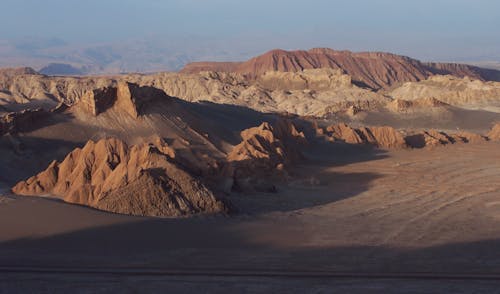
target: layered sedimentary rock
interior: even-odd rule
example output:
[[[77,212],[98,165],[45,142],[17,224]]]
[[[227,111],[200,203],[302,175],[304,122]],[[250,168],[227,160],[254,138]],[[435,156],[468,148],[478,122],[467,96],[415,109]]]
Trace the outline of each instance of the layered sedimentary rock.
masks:
[[[333,110],[338,110],[344,103],[353,104],[384,104],[388,99],[374,92],[360,88],[350,83],[350,77],[337,70],[325,69],[314,69],[296,73],[269,73],[265,75],[259,81],[246,79],[242,75],[231,73],[205,72],[197,74],[160,73],[149,75],[126,75],[115,77],[50,77],[39,75],[24,75],[16,76],[12,82],[0,86],[0,104],[42,102],[54,106],[61,101],[68,105],[78,104],[82,100],[86,100],[90,112],[94,112],[93,100],[106,94],[104,89],[123,88],[120,84],[131,83],[139,86],[141,92],[145,92],[143,87],[155,88],[163,91],[170,96],[179,98],[190,102],[205,101],[243,106],[265,112],[287,112],[302,115],[313,115],[320,116]],[[123,95],[134,97],[133,93],[128,94],[126,90]]]
[[[127,82],[120,82],[114,87],[108,87],[91,90],[84,95],[79,101],[76,106],[90,113],[95,116],[106,111],[108,109],[113,107],[130,115],[135,118],[139,117],[142,108],[150,101],[157,99],[163,99],[168,102],[169,97],[161,90],[151,87],[139,85]]]
[[[468,77],[460,78],[448,75],[446,76],[434,76],[419,82],[408,82],[388,93],[392,97],[396,99],[409,100],[415,100],[424,99],[429,97],[433,97],[438,100],[451,105],[464,108],[477,109],[482,109],[496,111],[500,111],[500,104],[499,100],[500,94],[500,82],[486,82]]]
[[[216,198],[212,192],[202,182],[191,175],[187,170],[175,162],[175,152],[160,139],[152,140],[154,142],[131,146],[116,138],[101,139],[97,142],[89,141],[82,149],[78,148],[69,153],[62,162],[53,161],[46,170],[26,180],[20,182],[11,189],[14,193],[22,195],[51,195],[56,196],[67,202],[81,204],[112,212],[135,215],[163,216],[167,217],[199,214],[224,213],[227,209],[224,203]]]
[[[318,91],[344,87],[345,88],[353,86],[350,76],[345,74],[339,69],[333,69],[326,68],[322,69],[306,69],[302,71],[294,72],[289,72],[269,71],[257,77],[258,84],[267,89],[276,90],[302,90],[306,89]]]
[[[227,63],[209,62],[197,62],[186,65],[182,71],[186,73],[196,73],[202,71],[217,71],[234,72],[253,77],[257,77],[269,71],[297,72],[305,69],[320,68],[327,68],[340,69],[345,73],[351,76],[355,82],[373,89],[387,88],[405,82],[422,80],[436,74],[448,74],[460,77],[468,76],[473,78],[487,80],[498,80],[500,77],[490,70],[483,69],[468,65],[436,63],[424,63],[408,57],[388,53],[372,52],[355,53],[348,51],[340,51],[324,48],[317,48],[306,51],[301,50],[295,51],[273,50],[244,62]]]

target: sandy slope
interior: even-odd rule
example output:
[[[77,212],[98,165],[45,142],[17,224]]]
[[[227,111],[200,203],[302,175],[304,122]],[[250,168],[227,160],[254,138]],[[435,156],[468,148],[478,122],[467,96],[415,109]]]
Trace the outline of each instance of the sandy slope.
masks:
[[[334,147],[326,145],[312,146],[309,153],[310,163],[297,167],[293,172],[290,184],[279,187],[279,193],[237,194],[231,199],[241,211],[238,217],[197,218],[186,220],[164,220],[106,214],[90,209],[37,198],[19,198],[0,204],[0,222],[8,225],[0,226],[0,260],[2,265],[22,266],[26,265],[79,267],[84,266],[131,266],[140,268],[190,269],[275,270],[279,271],[304,270],[343,272],[383,272],[486,273],[500,274],[500,255],[498,251],[500,232],[500,159],[498,151],[499,143],[489,142],[482,144],[466,144],[428,150],[405,150],[388,152],[339,144]]]

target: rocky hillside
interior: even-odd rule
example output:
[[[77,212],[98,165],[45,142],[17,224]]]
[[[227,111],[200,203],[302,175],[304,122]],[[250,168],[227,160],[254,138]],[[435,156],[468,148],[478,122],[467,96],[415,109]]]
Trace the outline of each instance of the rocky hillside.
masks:
[[[78,148],[69,153],[62,162],[53,161],[46,170],[16,185],[12,189],[14,193],[22,195],[54,195],[67,202],[85,205],[112,212],[135,215],[160,216],[170,217],[203,213],[219,213],[227,211],[224,203],[216,198],[212,192],[201,182],[175,162],[175,151],[159,139],[154,142],[131,146],[118,139],[111,138],[100,140],[96,142],[90,141],[82,148]]]
[[[346,74],[350,75],[355,83],[375,89],[388,88],[409,81],[419,81],[436,74],[448,74],[460,77],[468,76],[472,78],[484,80],[500,80],[500,72],[461,64],[425,63],[403,56],[388,53],[374,52],[366,52],[356,53],[348,51],[340,51],[324,48],[316,48],[306,51],[300,50],[294,51],[274,50],[244,62],[235,63],[197,62],[188,64],[180,71],[184,73],[195,73],[203,71],[213,71],[234,72],[253,77],[259,76],[266,72],[271,71],[297,72],[305,69],[322,68],[340,69]]]
[[[261,76],[256,80],[249,80],[241,75],[232,73],[204,72],[197,74],[162,73],[147,75],[125,75],[113,77],[50,77],[41,75],[21,74],[13,77],[11,81],[0,85],[0,105],[7,107],[18,107],[30,104],[55,106],[60,102],[71,105],[85,98],[89,92],[104,88],[117,87],[117,84],[127,82],[162,90],[168,95],[192,102],[199,101],[208,101],[242,106],[265,112],[287,112],[302,115],[323,115],[328,108],[337,108],[338,104],[348,101],[352,104],[361,105],[369,101],[373,104],[384,104],[388,98],[368,90],[360,88],[352,84],[351,79],[348,75],[342,74],[340,70],[322,69],[315,69],[294,73],[285,73],[269,72]]]
[[[500,110],[500,82],[484,82],[479,80],[475,80],[467,77],[459,78],[448,75],[446,76],[433,76],[425,80],[418,82],[408,82],[388,93],[391,97],[396,99],[415,100],[431,97],[454,106],[471,109],[482,109],[499,112]]]

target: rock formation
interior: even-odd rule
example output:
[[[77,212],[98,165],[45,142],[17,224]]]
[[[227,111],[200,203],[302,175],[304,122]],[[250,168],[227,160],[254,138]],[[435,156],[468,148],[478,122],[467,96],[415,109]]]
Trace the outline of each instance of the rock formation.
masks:
[[[422,148],[426,147],[431,148],[445,145],[449,145],[459,143],[478,143],[487,141],[489,139],[487,137],[477,134],[466,132],[460,132],[453,134],[449,134],[445,132],[432,129],[410,134],[405,137],[406,143],[413,148]]]
[[[116,100],[117,96],[117,87],[107,87],[105,88],[95,89],[87,92],[85,95],[83,95],[77,104],[77,106],[81,107],[83,110],[88,112],[95,116],[105,111],[109,108],[113,106]]]
[[[468,77],[460,78],[448,75],[449,76],[433,76],[425,80],[418,82],[409,82],[404,84],[390,92],[389,95],[395,99],[409,100],[414,101],[431,97],[447,104],[463,108],[478,109],[482,109],[500,112],[500,105],[497,98],[500,97],[500,82],[485,82],[476,79],[472,79]]]
[[[156,139],[153,143],[136,145],[130,147],[121,140],[114,138],[100,140],[96,142],[90,141],[82,148],[77,148],[67,155],[62,162],[53,161],[46,170],[26,180],[20,182],[11,189],[14,193],[22,195],[53,195],[67,202],[86,205],[99,209],[119,213],[135,215],[161,216],[168,217],[198,214],[224,213],[227,209],[224,203],[216,198],[212,192],[201,182],[189,174],[187,170],[176,163],[175,158],[175,152],[160,139]]]
[[[389,103],[385,106],[390,110],[394,112],[401,113],[411,113],[417,111],[429,111],[434,108],[444,108],[450,105],[449,104],[442,102],[437,99],[433,97],[427,97],[423,98],[419,98],[414,100],[408,100],[396,99]]]
[[[350,144],[370,144],[382,148],[403,148],[407,147],[406,143],[402,134],[393,128],[388,126],[376,127],[369,127],[353,128],[345,124],[339,124],[335,125],[332,125],[325,128],[317,128],[316,130],[317,134],[326,136],[330,141],[341,141]]]
[[[338,109],[344,103],[368,104],[372,105],[385,104],[388,99],[383,96],[368,90],[360,88],[350,83],[350,77],[337,70],[325,69],[318,69],[294,73],[269,73],[258,81],[246,79],[241,75],[232,73],[204,72],[197,74],[162,73],[147,75],[124,75],[116,77],[53,77],[38,75],[20,75],[4,85],[0,84],[0,105],[6,105],[10,103],[27,103],[34,102],[48,104],[50,109],[62,101],[67,105],[78,104],[83,98],[91,114],[94,112],[93,100],[105,95],[105,89],[118,88],[126,89],[125,83],[130,83],[140,86],[140,92],[145,92],[143,88],[147,87],[162,90],[168,95],[192,102],[201,101],[237,105],[265,112],[287,112],[302,115],[310,115],[321,116],[327,113],[332,109]],[[135,96],[130,94],[125,91],[124,96]],[[128,85],[129,89],[138,88]],[[284,89],[290,86],[294,89]],[[106,108],[106,104],[100,107]]]
[[[487,135],[490,140],[499,141],[500,141],[500,123],[496,123],[492,128],[488,134]]]
[[[399,131],[391,127],[385,126],[380,127],[376,126],[366,127],[354,128],[346,124],[337,124],[328,126],[324,128],[316,126],[316,134],[320,136],[324,136],[330,141],[339,141],[351,144],[369,144],[380,148],[393,149],[405,148],[409,147],[414,148],[434,147],[458,143],[478,143],[487,141],[488,137],[474,133],[464,132],[460,132],[453,134],[449,134],[437,130],[411,131],[407,135],[404,131]],[[488,136],[495,136],[493,129]],[[500,126],[498,132],[500,135]]]
[[[17,112],[11,112],[6,114],[0,118],[0,136],[8,133],[13,134],[20,132],[25,132],[30,130],[40,125],[40,120],[48,116],[48,112],[40,108],[36,109],[30,109],[24,110]]]
[[[139,86],[135,84],[127,82],[119,82],[116,87],[108,87],[91,90],[84,95],[79,101],[76,106],[96,116],[101,113],[112,107],[116,108],[129,114],[135,118],[139,117],[141,111],[148,102],[157,99],[163,99],[168,102],[169,97],[161,90],[152,87],[144,86]]]
[[[354,82],[374,89],[387,88],[405,82],[423,80],[435,74],[448,74],[460,77],[468,76],[477,79],[487,80],[492,79],[499,79],[498,75],[492,74],[491,70],[487,70],[468,65],[433,63],[423,63],[417,60],[406,57],[388,53],[372,52],[355,53],[348,51],[339,51],[323,48],[317,48],[306,51],[301,50],[295,51],[273,50],[244,62],[227,63],[207,62],[197,62],[186,65],[181,72],[188,73],[196,73],[202,71],[217,71],[234,72],[253,77],[257,77],[269,71],[295,72],[315,68],[328,68],[339,69],[351,76]]]
[[[234,147],[232,151],[228,154],[227,159],[230,165],[230,173],[233,179],[233,189],[242,190],[259,190],[272,191],[276,189],[273,184],[269,182],[269,176],[281,174],[294,162],[303,157],[300,151],[300,145],[306,144],[306,140],[304,134],[298,131],[293,123],[287,120],[279,120],[273,125],[266,122],[257,127],[250,128],[241,132],[242,142]]]

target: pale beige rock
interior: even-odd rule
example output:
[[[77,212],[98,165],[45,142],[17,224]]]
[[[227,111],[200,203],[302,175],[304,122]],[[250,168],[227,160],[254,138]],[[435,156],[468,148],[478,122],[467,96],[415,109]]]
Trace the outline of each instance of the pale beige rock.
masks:
[[[408,82],[390,92],[389,95],[395,99],[408,100],[414,100],[423,99],[429,97],[433,97],[438,100],[451,105],[463,108],[472,109],[479,109],[500,112],[500,104],[499,100],[500,94],[500,82],[486,82],[466,77],[460,78],[449,76],[440,76],[438,75],[419,82]]]

